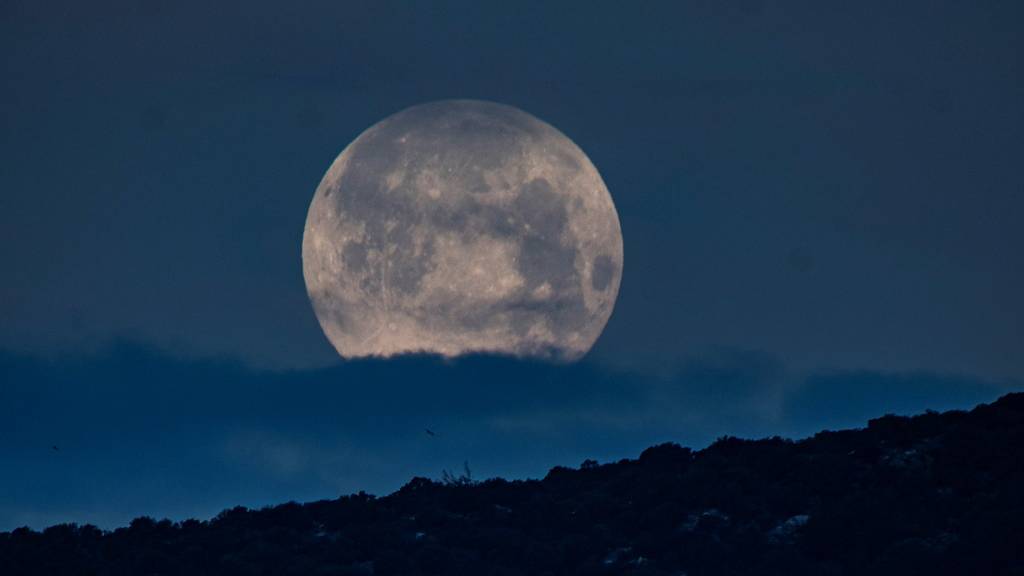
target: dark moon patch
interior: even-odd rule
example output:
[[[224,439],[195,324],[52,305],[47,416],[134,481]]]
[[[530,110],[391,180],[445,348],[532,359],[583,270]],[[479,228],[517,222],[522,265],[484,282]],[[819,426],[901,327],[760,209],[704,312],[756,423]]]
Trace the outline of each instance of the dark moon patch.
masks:
[[[604,291],[610,285],[615,269],[613,261],[608,255],[602,254],[595,258],[592,266],[591,275],[591,285],[594,290]]]
[[[534,179],[525,184],[522,188],[513,206],[513,211],[525,224],[531,227],[526,231],[530,234],[557,241],[564,229],[568,220],[568,216],[565,199],[559,196],[552,188],[548,181],[541,179]]]
[[[566,200],[558,195],[545,179],[534,179],[524,185],[516,199],[512,211],[522,224],[522,238],[519,262],[519,270],[526,280],[528,289],[534,289],[547,282],[556,293],[573,285],[575,248],[561,244],[561,239],[568,222]]]
[[[573,286],[576,273],[573,267],[576,252],[571,248],[561,246],[536,236],[530,236],[523,240],[519,260],[519,271],[526,280],[528,289],[535,289],[546,283],[556,292]]]
[[[367,264],[367,250],[365,244],[358,242],[349,242],[343,247],[342,256],[346,269],[355,272],[363,272]]]
[[[389,276],[388,285],[406,295],[413,295],[417,293],[423,276],[430,270],[433,247],[429,244],[423,245],[421,254],[416,253],[414,239],[409,229],[403,228],[397,228],[391,232],[390,245],[393,249],[386,272]]]

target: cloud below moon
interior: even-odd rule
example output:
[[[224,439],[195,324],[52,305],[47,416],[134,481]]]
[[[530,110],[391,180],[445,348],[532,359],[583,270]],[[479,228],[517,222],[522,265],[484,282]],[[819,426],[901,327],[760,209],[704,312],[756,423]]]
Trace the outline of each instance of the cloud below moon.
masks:
[[[419,105],[393,115],[366,130],[339,155],[318,186],[309,210],[303,241],[303,269],[309,296],[325,334],[343,357],[384,356],[421,351],[452,357],[472,351],[575,360],[585,354],[598,338],[612,312],[621,280],[623,257],[621,230],[612,199],[598,172],[583,152],[557,129],[516,108],[482,101],[456,100]]]

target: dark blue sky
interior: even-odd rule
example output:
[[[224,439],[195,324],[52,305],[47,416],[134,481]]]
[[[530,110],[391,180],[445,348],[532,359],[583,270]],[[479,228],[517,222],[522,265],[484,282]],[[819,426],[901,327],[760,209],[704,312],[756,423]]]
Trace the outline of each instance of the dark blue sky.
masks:
[[[651,442],[671,440],[699,446],[719,435],[806,434],[825,426],[850,426],[878,413],[971,405],[1020,386],[1024,376],[1024,225],[1024,42],[1019,2],[674,2],[652,3],[306,2],[291,6],[266,2],[14,2],[0,4],[0,154],[0,468],[0,528],[65,520],[120,523],[134,515],[209,515],[226,506],[334,496],[339,491],[393,489],[414,474],[433,476],[468,459],[479,475],[538,475],[554,464],[635,455]],[[488,359],[461,362],[342,363],[323,337],[304,291],[300,255],[303,222],[315,187],[335,155],[363,129],[406,106],[443,98],[482,98],[517,106],[558,127],[589,155],[610,188],[623,225],[625,264],[619,302],[603,336],[581,366],[557,367]],[[424,426],[446,432],[425,446]]]

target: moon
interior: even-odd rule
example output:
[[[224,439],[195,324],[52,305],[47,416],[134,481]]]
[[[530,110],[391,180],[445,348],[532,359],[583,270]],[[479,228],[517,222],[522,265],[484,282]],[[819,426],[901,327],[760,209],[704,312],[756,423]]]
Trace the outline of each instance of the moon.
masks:
[[[307,215],[302,246],[303,271],[308,294],[323,331],[342,357],[390,356],[407,353],[428,353],[451,357],[469,353],[485,353],[575,361],[587,353],[603,330],[615,305],[624,266],[620,222],[610,193],[595,167],[581,149],[554,127],[517,108],[485,101],[449,100],[412,106],[369,127],[339,154],[317,187]]]

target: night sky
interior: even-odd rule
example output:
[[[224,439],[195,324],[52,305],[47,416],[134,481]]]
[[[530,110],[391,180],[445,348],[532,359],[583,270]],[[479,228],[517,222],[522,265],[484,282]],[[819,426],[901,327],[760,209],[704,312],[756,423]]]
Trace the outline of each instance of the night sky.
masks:
[[[882,413],[964,408],[1024,387],[1024,35],[1024,5],[1014,1],[962,2],[505,2],[65,2],[8,0],[0,4],[0,339],[0,530],[70,521],[114,527],[136,516],[208,517],[225,508],[393,491],[414,476],[438,477],[467,463],[476,477],[541,477],[551,466],[634,457],[647,445],[670,440],[700,448],[721,435],[799,437],[823,428],[856,426]],[[621,219],[626,261],[617,305],[601,339],[581,363],[569,365],[484,357],[447,361],[426,357],[344,362],[326,341],[306,295],[300,255],[304,221],[315,188],[337,154],[366,127],[408,106],[447,97],[492,100],[523,109],[557,127],[585,151],[606,181]]]

